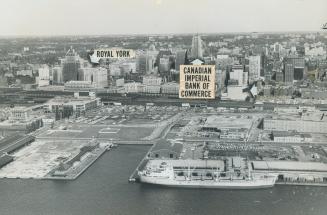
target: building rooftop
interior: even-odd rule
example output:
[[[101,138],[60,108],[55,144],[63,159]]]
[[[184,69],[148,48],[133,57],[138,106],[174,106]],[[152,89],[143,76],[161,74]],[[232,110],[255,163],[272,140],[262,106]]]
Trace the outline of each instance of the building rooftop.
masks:
[[[251,125],[252,119],[240,118],[239,118],[235,116],[221,116],[211,115],[213,116],[208,116],[205,123],[203,127],[207,127],[226,128],[242,128],[249,129]]]
[[[254,161],[252,162],[254,170],[262,170],[291,171],[308,171],[327,172],[327,164],[323,163],[312,162],[308,162],[288,161]]]
[[[152,152],[166,149],[169,150],[173,151],[179,154],[181,153],[183,148],[183,144],[179,143],[175,143],[175,142],[172,143],[166,140],[159,140],[157,144],[156,144],[152,150]]]
[[[272,116],[272,119],[279,120],[297,120],[310,121],[314,121],[327,122],[327,115],[326,117],[323,111],[311,111],[299,113],[302,111],[300,109],[294,108],[279,108],[276,113],[278,113]]]
[[[272,133],[274,137],[291,137],[289,136],[297,137],[310,138],[312,137],[311,134],[308,133],[304,134],[294,131],[273,131]]]
[[[94,98],[87,96],[83,96],[81,97],[76,98],[74,97],[56,97],[50,100],[46,103],[44,104],[57,104],[61,103],[59,104],[66,103],[85,103],[95,100],[99,99],[98,98]]]
[[[9,110],[14,111],[28,111],[32,110],[32,107],[17,106]]]

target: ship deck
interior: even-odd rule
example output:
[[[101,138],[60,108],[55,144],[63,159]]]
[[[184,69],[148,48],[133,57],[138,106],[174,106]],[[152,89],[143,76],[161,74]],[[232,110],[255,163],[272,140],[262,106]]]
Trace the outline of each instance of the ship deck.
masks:
[[[223,169],[224,167],[224,162],[221,160],[149,160],[147,166],[150,167],[150,166],[157,167],[161,165],[161,163],[165,162],[168,166],[172,166],[174,168],[189,168],[187,167],[194,168],[205,168],[203,167],[214,169],[218,169],[216,168]]]

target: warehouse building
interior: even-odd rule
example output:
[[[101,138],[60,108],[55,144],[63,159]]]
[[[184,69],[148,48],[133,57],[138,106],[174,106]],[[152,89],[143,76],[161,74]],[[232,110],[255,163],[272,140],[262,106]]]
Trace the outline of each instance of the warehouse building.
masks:
[[[327,184],[327,164],[323,163],[315,162],[309,162],[287,161],[252,161],[252,170],[253,168],[252,174],[257,175],[270,173],[278,175],[278,182],[283,183],[298,183],[303,184],[308,183]]]

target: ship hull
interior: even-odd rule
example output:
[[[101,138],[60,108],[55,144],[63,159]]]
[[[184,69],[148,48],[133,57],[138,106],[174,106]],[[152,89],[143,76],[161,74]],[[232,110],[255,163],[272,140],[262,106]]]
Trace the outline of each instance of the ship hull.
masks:
[[[140,176],[140,181],[143,183],[155,184],[156,185],[171,187],[190,188],[199,188],[222,189],[260,189],[269,188],[273,187],[275,183],[275,179],[265,180],[248,180],[250,181],[243,180],[239,181],[223,180],[218,181],[208,180],[189,180],[181,181],[170,179],[165,178],[163,179],[144,176]]]

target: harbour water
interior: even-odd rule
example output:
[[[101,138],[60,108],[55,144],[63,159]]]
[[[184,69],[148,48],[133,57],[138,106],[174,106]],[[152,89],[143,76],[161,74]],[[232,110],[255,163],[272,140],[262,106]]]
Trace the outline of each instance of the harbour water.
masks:
[[[311,215],[325,215],[327,210],[327,187],[290,186],[278,185],[271,189],[255,190],[233,190],[183,189],[169,188],[136,183],[128,183],[128,178],[150,146],[121,146],[104,154],[84,173],[75,181],[68,181],[5,179],[0,179],[0,215],[52,215],[56,214],[71,215],[112,215],[125,215],[132,214],[136,215],[159,214],[173,215],[178,214],[196,215],[201,214],[225,214],[260,215],[264,214]]]

